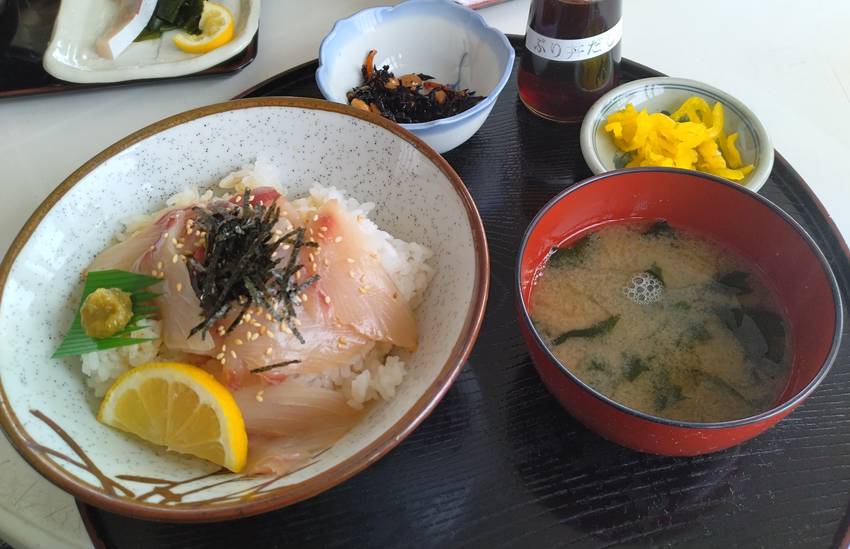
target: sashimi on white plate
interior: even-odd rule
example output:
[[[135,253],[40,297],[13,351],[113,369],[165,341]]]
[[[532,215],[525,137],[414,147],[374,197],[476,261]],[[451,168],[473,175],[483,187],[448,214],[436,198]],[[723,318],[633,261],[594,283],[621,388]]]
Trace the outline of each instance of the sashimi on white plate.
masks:
[[[175,46],[171,37],[182,30],[166,31],[160,38],[131,43],[113,59],[105,57],[103,38],[109,36],[117,23],[121,29],[127,28],[126,34],[132,34],[132,25],[120,27],[122,19],[119,15],[126,3],[132,9],[135,4],[144,5],[148,0],[62,0],[55,22],[51,39],[43,57],[43,64],[46,71],[56,78],[70,82],[91,84],[182,76],[202,71],[226,61],[247,47],[257,32],[261,5],[261,0],[215,0],[230,11],[234,18],[234,35],[231,41],[205,54],[188,54]],[[97,46],[100,40],[101,44],[100,53]],[[121,34],[121,42],[127,36]]]

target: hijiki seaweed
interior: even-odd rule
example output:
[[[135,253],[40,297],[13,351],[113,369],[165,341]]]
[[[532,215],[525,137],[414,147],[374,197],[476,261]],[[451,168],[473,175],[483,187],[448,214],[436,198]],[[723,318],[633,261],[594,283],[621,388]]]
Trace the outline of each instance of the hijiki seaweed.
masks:
[[[298,227],[283,235],[274,228],[280,217],[280,211],[276,203],[267,207],[261,203],[253,206],[250,202],[250,194],[247,189],[242,197],[242,206],[221,203],[202,208],[194,208],[196,223],[206,234],[204,259],[189,258],[188,263],[191,282],[204,314],[204,320],[191,329],[190,336],[200,332],[203,337],[215,323],[233,310],[240,310],[227,327],[225,333],[232,331],[240,322],[251,307],[263,307],[277,322],[284,322],[299,341],[305,343],[296,325],[296,306],[300,304],[298,294],[318,280],[320,276],[314,275],[299,283],[295,276],[303,267],[297,260],[302,247],[318,247],[318,243],[305,240],[305,228]],[[284,265],[281,259],[274,254],[282,244],[290,245],[290,254]]]
[[[485,98],[467,89],[456,90],[449,86],[433,81],[433,77],[422,73],[411,73],[396,77],[385,64],[380,70],[372,64],[377,50],[370,50],[361,68],[364,83],[348,92],[347,97],[350,104],[362,110],[374,112],[398,123],[414,123],[427,122],[452,116],[469,109]]]

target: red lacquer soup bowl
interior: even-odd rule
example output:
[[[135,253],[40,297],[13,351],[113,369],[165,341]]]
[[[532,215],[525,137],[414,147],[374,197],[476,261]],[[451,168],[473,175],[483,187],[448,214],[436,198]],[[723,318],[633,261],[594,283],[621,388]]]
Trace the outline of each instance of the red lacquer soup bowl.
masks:
[[[840,294],[833,272],[812,238],[791,218],[768,200],[738,185],[698,172],[656,168],[613,172],[590,179],[563,192],[547,204],[532,221],[520,247],[516,277],[520,325],[536,367],[547,388],[574,417],[605,438],[635,450],[664,455],[697,455],[731,447],[758,435],[782,419],[798,406],[826,376],[837,354],[843,320]],[[792,353],[789,383],[772,408],[755,416],[714,423],[699,423],[670,420],[633,410],[609,398],[582,382],[554,357],[531,322],[529,304],[536,277],[551,249],[614,221],[666,219],[672,226],[709,238],[755,265],[775,290],[787,322]]]

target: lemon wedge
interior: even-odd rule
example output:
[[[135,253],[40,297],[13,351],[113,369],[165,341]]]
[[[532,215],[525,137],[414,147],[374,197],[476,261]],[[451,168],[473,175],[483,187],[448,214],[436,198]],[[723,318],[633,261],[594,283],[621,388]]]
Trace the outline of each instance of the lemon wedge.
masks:
[[[188,53],[199,54],[206,53],[227,43],[233,38],[234,30],[234,21],[231,12],[224,6],[206,1],[204,5],[199,24],[202,34],[194,35],[179,33],[173,37],[173,41],[179,49]]]
[[[101,422],[177,452],[188,454],[208,460],[237,473],[245,467],[247,454],[247,436],[242,415],[231,393],[210,374],[197,367],[181,363],[162,362],[148,364],[129,370],[119,377],[105,394],[96,418]]]

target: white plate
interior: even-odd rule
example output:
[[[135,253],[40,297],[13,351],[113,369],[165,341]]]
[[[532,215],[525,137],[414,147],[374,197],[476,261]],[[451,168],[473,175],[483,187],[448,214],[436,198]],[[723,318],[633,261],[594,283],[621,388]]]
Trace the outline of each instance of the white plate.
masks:
[[[235,22],[234,37],[230,42],[206,54],[196,55],[181,51],[173,43],[172,36],[179,31],[168,31],[159,39],[134,43],[114,60],[105,59],[96,53],[95,42],[114,18],[119,4],[116,0],[62,0],[51,38],[43,59],[44,69],[56,78],[74,83],[101,83],[143,79],[175,77],[202,71],[225,61],[247,47],[257,32],[261,0],[215,0],[232,11]]]

